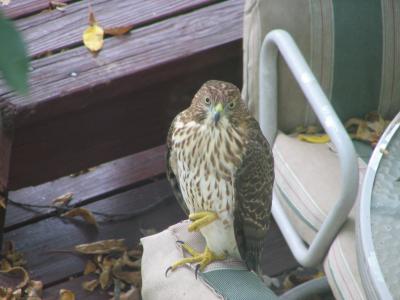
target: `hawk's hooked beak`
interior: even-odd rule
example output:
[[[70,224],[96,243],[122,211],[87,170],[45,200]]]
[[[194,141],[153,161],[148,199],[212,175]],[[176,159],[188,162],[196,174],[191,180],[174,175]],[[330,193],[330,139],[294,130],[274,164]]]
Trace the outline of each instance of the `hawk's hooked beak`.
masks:
[[[215,107],[213,111],[213,115],[214,123],[217,124],[220,118],[221,114],[223,111],[223,105],[220,103],[218,103]]]

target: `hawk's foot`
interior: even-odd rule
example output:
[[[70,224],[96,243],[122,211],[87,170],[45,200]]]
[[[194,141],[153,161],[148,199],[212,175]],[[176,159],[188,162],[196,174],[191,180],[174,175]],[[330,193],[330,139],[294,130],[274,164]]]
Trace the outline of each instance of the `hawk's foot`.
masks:
[[[191,247],[181,241],[177,241],[185,251],[189,253],[192,257],[185,258],[178,261],[174,263],[174,264],[167,268],[165,273],[166,277],[169,271],[173,271],[179,267],[186,264],[198,263],[196,266],[195,274],[197,278],[197,273],[199,270],[202,271],[206,268],[205,267],[214,261],[226,259],[224,255],[217,255],[210,250],[207,246],[202,254],[198,252]]]
[[[211,223],[217,219],[218,219],[218,215],[216,212],[210,211],[200,211],[202,212],[197,212],[189,214],[189,218],[192,222],[188,227],[188,231],[191,232],[195,231],[199,231],[199,229]]]

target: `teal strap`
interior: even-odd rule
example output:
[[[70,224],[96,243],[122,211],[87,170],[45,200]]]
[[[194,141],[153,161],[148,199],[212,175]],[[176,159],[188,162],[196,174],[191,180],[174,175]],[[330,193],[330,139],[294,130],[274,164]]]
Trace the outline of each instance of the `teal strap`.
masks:
[[[275,300],[279,298],[268,288],[265,285],[255,273],[246,270],[228,269],[219,269],[201,273],[202,278],[219,294],[226,300]]]

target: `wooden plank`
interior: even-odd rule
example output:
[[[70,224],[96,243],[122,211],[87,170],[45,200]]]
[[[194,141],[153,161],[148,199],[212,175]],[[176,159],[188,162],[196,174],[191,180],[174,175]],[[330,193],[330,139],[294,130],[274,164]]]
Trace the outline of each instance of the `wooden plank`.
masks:
[[[126,190],[142,182],[161,175],[165,172],[165,146],[160,146],[155,148],[138,153],[98,166],[93,171],[74,177],[68,176],[34,187],[27,187],[16,191],[10,192],[10,198],[15,201],[22,203],[30,203],[38,205],[51,205],[53,199],[66,193],[72,192],[74,196],[71,204],[77,205],[81,205],[108,195]],[[32,222],[32,219],[41,219],[54,213],[54,210],[42,209],[36,209],[32,210],[11,205],[7,209],[6,228],[7,231],[17,228],[27,223]]]
[[[211,4],[216,2],[216,0],[187,0],[175,1],[155,0],[151,1],[133,0],[99,0],[95,1],[83,0],[84,1],[75,2],[67,6],[64,11],[55,10],[25,18],[17,21],[17,26],[21,31],[28,45],[29,54],[34,57],[82,44],[82,34],[84,30],[88,25],[88,12],[89,3],[92,3],[92,8],[97,20],[102,27],[107,28],[111,28],[121,26],[131,26],[140,27]]]
[[[56,116],[61,113],[77,110],[102,100],[87,94],[85,98],[80,93],[87,92],[88,88],[101,87],[110,89],[110,83],[114,81],[125,92],[131,91],[177,74],[176,72],[189,72],[193,70],[193,66],[186,61],[177,69],[177,61],[181,62],[183,58],[188,58],[217,48],[215,55],[204,62],[198,61],[196,67],[202,64],[208,65],[212,62],[218,62],[229,59],[238,55],[234,48],[240,50],[240,41],[242,34],[242,18],[243,0],[232,0],[207,7],[136,30],[129,36],[108,38],[103,49],[96,58],[83,47],[79,47],[56,55],[37,60],[32,63],[33,70],[30,75],[30,93],[26,96],[22,96],[8,90],[4,86],[0,88],[0,96],[16,106],[18,110],[17,127],[32,121]],[[233,48],[228,47],[237,42]],[[120,81],[116,79],[126,79]]]
[[[156,146],[165,143],[167,130],[173,117],[180,111],[188,106],[196,90],[208,79],[217,79],[230,81],[241,87],[241,62],[238,58],[221,63],[206,67],[199,71],[188,73],[182,76],[169,78],[169,80],[148,89],[110,97],[111,101],[105,101],[93,107],[88,107],[81,110],[17,129],[11,165],[10,184],[13,189],[24,186],[38,184],[107,161]],[[107,91],[120,91],[123,87],[120,85]],[[240,53],[239,46],[236,53]]]
[[[77,244],[92,242],[98,240],[114,238],[125,238],[130,248],[137,244],[141,235],[140,229],[146,229],[150,228],[160,230],[183,219],[184,215],[172,195],[169,184],[165,179],[96,202],[85,206],[87,209],[108,213],[131,213],[138,209],[146,207],[162,198],[168,199],[155,210],[123,222],[100,223],[97,230],[92,226],[78,220],[66,220],[53,217],[6,233],[6,239],[14,241],[18,251],[24,252],[28,263],[28,268],[32,277],[41,280],[46,284],[58,281],[83,271],[85,260],[78,256],[67,254],[50,254],[50,250],[65,250],[72,249]]]
[[[36,13],[49,8],[49,0],[11,0],[10,4],[6,6],[2,6],[2,9],[7,17],[15,19],[15,18],[19,18]],[[62,2],[67,3],[73,0],[58,0],[58,2]]]

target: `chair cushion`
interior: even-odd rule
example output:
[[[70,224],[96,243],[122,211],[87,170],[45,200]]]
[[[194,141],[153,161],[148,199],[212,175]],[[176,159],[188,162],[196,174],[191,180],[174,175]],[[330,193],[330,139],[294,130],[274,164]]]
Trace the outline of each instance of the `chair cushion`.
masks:
[[[304,240],[309,243],[313,240],[323,221],[335,203],[339,194],[340,186],[340,176],[339,161],[335,152],[331,150],[328,144],[312,144],[300,141],[279,132],[274,146],[275,168],[276,179],[274,187],[278,198],[290,220]],[[324,268],[336,299],[366,299],[361,284],[356,255],[355,236],[355,220],[356,202],[345,224],[334,241],[324,261]],[[359,159],[360,185],[366,168],[365,162]]]
[[[273,148],[275,163],[275,191],[283,207],[302,238],[308,243],[313,239],[325,218],[339,196],[340,184],[340,172],[338,159],[336,154],[329,148],[328,144],[313,144],[300,141],[295,138],[279,133]]]
[[[342,121],[355,116],[362,117],[369,112],[377,110],[386,118],[391,119],[400,109],[400,72],[396,69],[400,67],[396,62],[400,60],[400,31],[395,29],[400,19],[400,14],[393,14],[393,8],[396,4],[395,0],[338,1],[276,0],[247,0],[245,5],[243,43],[243,84],[242,95],[254,116],[259,116],[258,81],[259,54],[262,42],[267,33],[274,29],[282,29],[288,31],[293,37],[320,84]],[[279,128],[288,133],[299,125],[307,125],[315,123],[316,119],[303,94],[284,62],[279,57],[278,72],[278,87],[279,103],[278,112]],[[374,45],[366,48],[365,45]]]
[[[235,259],[229,259],[219,262],[215,262],[206,267],[205,271],[200,273],[198,279],[196,279],[193,267],[187,265],[179,268],[165,276],[165,270],[173,263],[187,256],[177,244],[176,241],[180,240],[184,241],[198,251],[202,251],[205,246],[205,240],[199,232],[189,233],[187,229],[189,221],[184,221],[172,226],[160,233],[140,239],[144,249],[142,260],[142,293],[143,299],[150,299],[154,300],[161,299],[217,299],[240,300],[250,299],[257,300],[276,300],[277,298],[270,289],[268,289],[258,276],[254,272],[249,272],[243,262]]]

